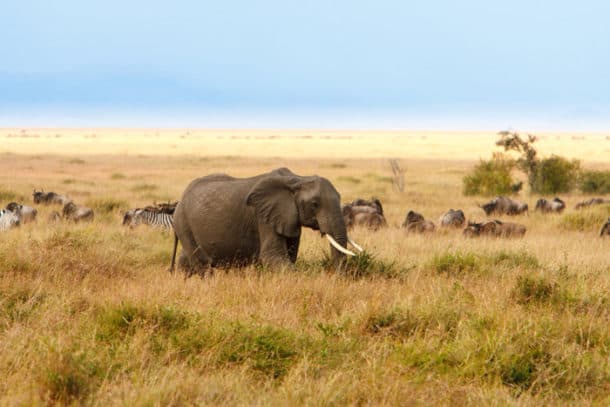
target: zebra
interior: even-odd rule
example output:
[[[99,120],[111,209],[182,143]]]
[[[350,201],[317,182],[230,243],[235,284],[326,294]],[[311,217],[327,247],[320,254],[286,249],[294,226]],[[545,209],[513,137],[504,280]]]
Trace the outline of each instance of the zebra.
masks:
[[[148,207],[144,208],[139,208],[130,210],[125,213],[123,219],[123,225],[133,228],[141,224],[149,225],[153,227],[157,227],[165,229],[173,229],[173,209],[171,212],[155,207]]]
[[[6,209],[0,209],[0,232],[3,232],[20,225],[20,220],[18,215],[11,211]]]

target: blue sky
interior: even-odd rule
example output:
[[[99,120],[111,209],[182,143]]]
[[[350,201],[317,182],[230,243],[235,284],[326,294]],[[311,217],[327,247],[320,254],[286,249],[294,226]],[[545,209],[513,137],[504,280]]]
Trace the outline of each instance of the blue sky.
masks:
[[[349,127],[446,128],[565,127],[601,130],[610,128],[610,1],[522,1],[498,2],[478,0],[446,1],[287,1],[194,1],[141,1],[9,0],[0,13],[0,125],[103,125],[249,127]]]

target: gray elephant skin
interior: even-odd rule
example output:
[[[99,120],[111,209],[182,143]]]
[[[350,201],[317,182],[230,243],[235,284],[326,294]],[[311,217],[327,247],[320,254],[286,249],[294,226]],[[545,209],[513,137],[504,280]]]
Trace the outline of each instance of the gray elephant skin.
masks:
[[[178,239],[183,248],[177,265],[189,275],[213,267],[238,266],[258,262],[268,266],[290,265],[296,261],[300,240],[302,226],[319,231],[322,235],[331,236],[344,249],[348,239],[340,205],[340,195],[327,179],[317,176],[299,176],[284,167],[267,173],[249,178],[235,178],[225,174],[213,174],[196,179],[186,188],[174,214],[174,228],[176,237],[170,270],[174,270],[175,259]],[[331,258],[336,266],[343,263],[346,255],[331,245]]]

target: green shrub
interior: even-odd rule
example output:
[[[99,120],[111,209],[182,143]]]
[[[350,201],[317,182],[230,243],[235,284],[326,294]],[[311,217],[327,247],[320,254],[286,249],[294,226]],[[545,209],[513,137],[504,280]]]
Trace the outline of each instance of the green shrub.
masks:
[[[531,276],[518,276],[516,284],[514,288],[513,287],[512,296],[518,304],[549,303],[558,292],[557,284],[553,283],[542,277],[538,278]]]
[[[472,172],[463,178],[463,191],[465,195],[483,195],[487,196],[504,195],[511,193],[511,186],[513,182],[511,175],[511,171],[515,165],[513,161],[505,158],[499,154],[494,154],[494,156],[490,161],[481,160],[479,164],[474,168]]]
[[[583,193],[590,194],[610,194],[610,171],[584,171],[581,175],[579,182],[579,188]]]
[[[576,184],[580,169],[580,163],[577,159],[571,161],[565,158],[558,156],[553,156],[540,160],[536,168],[536,173],[531,186],[532,192],[542,194],[552,194],[569,192]]]
[[[460,275],[466,272],[478,272],[481,268],[480,260],[474,253],[467,253],[456,252],[452,253],[447,253],[440,255],[436,255],[428,266],[439,274]]]
[[[599,230],[602,224],[606,222],[608,216],[610,216],[610,210],[602,211],[606,208],[595,208],[596,210],[583,211],[576,213],[571,213],[564,216],[560,219],[559,227],[565,230],[572,231],[595,231],[599,233]]]

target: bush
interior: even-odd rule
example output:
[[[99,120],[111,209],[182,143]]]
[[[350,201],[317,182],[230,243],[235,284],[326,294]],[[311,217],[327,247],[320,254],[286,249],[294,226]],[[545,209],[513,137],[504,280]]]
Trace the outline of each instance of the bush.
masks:
[[[550,156],[552,157],[540,160],[536,168],[536,172],[531,187],[533,192],[541,194],[552,194],[569,192],[575,185],[577,181],[581,163],[577,160],[570,161],[560,156]]]
[[[435,255],[435,256],[428,266],[439,274],[456,275],[460,275],[464,273],[475,272],[479,272],[481,269],[480,259],[474,254],[469,252],[465,253],[456,252],[454,253],[447,253],[440,255]]]
[[[558,226],[562,229],[570,231],[594,231],[598,233],[602,224],[604,224],[608,216],[610,216],[610,211],[604,208],[594,208],[596,209],[583,212],[573,213],[568,214],[562,217]]]
[[[581,174],[579,182],[579,188],[583,193],[590,194],[606,194],[610,193],[610,171],[586,171]]]
[[[489,161],[481,160],[479,164],[475,167],[471,173],[463,178],[463,190],[465,195],[484,195],[488,196],[505,195],[511,193],[511,186],[513,182],[511,175],[511,171],[514,166],[514,161],[505,158],[499,154],[495,154],[493,158]]]

